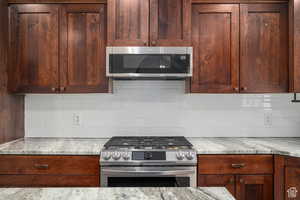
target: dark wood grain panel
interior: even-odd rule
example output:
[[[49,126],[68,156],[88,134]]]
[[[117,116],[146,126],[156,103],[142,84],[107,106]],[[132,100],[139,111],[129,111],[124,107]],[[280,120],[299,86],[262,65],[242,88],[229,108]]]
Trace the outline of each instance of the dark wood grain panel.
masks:
[[[289,1],[287,0],[192,0],[192,3],[220,3],[218,4],[227,3],[233,3],[231,4],[235,3],[250,4],[256,4],[265,3],[263,4],[272,3],[270,4],[275,3],[286,3]]]
[[[191,42],[191,0],[150,0],[150,45],[155,46],[190,46]]]
[[[8,9],[6,0],[0,0],[0,61],[0,144],[19,138],[24,136],[24,96],[16,96],[9,94],[8,89],[7,91],[8,81],[9,77],[7,72],[8,68],[8,37],[9,39],[8,32]]]
[[[193,76],[191,82],[191,92],[215,93],[213,92],[232,93],[239,92],[239,5],[223,4],[198,4],[193,6],[192,15],[192,39],[194,50],[194,63]]]
[[[107,3],[107,0],[8,0],[8,3],[11,4],[78,4],[76,3],[83,4],[81,3],[88,4],[103,3]]]
[[[235,196],[235,176],[233,175],[198,175],[198,185],[196,186],[203,187],[226,187],[227,190],[234,196]]]
[[[271,175],[238,175],[236,181],[237,179],[236,192],[236,196],[238,200],[272,200],[273,198],[273,176]]]
[[[289,2],[290,8],[290,37],[292,37],[292,39],[290,45],[290,55],[291,53],[290,60],[290,67],[291,71],[293,71],[292,75],[293,77],[293,81],[292,85],[293,85],[292,91],[295,92],[300,92],[300,54],[299,56],[300,48],[300,1],[298,0],[293,0]]]
[[[300,168],[299,166],[297,167],[286,167],[285,170],[285,175],[286,173],[285,180],[285,200],[290,200],[288,199],[296,200],[300,200],[300,193],[299,195],[300,187]],[[297,191],[296,196],[293,198],[292,194],[295,190]],[[290,196],[289,198],[289,194],[290,192]],[[298,160],[300,160],[299,157]]]
[[[77,5],[67,5],[63,7],[61,19],[61,38],[60,42],[61,48],[60,88],[60,92],[69,93],[102,92],[108,92],[108,79],[106,78],[105,67],[106,32],[106,5],[102,4],[79,4]]]
[[[198,173],[201,174],[273,174],[273,155],[198,155]],[[240,167],[234,166],[235,164],[243,166]]]
[[[59,63],[58,56],[58,6],[41,5],[37,4],[38,5],[15,5],[10,7],[10,15],[11,19],[10,28],[11,37],[10,44],[10,87],[13,92],[22,93],[41,93],[58,92],[54,89],[58,87],[59,83],[58,76],[58,67]]]
[[[108,4],[108,46],[141,46],[148,45],[149,35],[149,1],[133,0],[111,0]]]
[[[0,175],[0,187],[99,187],[100,183],[99,176],[81,176],[83,175],[76,176],[72,176],[62,175],[58,176],[48,175]]]
[[[274,200],[284,200],[285,188],[284,190],[285,182],[285,157],[280,155],[275,155],[274,158]]]
[[[288,60],[288,13],[287,4],[242,4],[241,9],[241,55],[240,78],[241,92],[248,93],[288,92],[289,87],[289,82],[288,77],[289,73]]]
[[[24,156],[4,155],[0,155],[0,174],[5,175],[5,174],[26,175],[32,174],[37,175],[99,175],[100,171],[99,166],[99,156]]]

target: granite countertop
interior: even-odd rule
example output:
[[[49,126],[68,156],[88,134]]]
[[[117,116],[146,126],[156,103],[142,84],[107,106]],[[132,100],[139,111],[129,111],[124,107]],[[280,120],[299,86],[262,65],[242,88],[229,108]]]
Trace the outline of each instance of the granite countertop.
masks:
[[[88,138],[90,139],[82,138],[22,138],[17,140],[7,143],[0,145],[0,154],[20,154],[33,155],[37,154],[44,155],[100,155],[101,150],[104,145],[108,140],[106,137],[106,139],[96,138],[98,139]]]
[[[14,200],[18,199],[27,200],[75,200],[120,200],[189,200],[235,200],[232,196],[225,188],[219,187],[210,187],[188,188],[175,188],[170,188],[0,188],[0,200]]]
[[[194,145],[194,147],[197,151],[198,154],[268,154],[285,155],[297,157],[300,157],[300,138],[232,138],[189,138],[190,142]]]
[[[194,146],[198,154],[270,154],[287,155],[296,157],[300,157],[300,138],[205,138],[187,138]],[[23,138],[11,142],[0,145],[0,154],[16,154],[23,155],[21,154],[30,155],[38,154],[45,155],[99,155],[102,148],[108,139],[106,138],[89,139],[79,138]]]

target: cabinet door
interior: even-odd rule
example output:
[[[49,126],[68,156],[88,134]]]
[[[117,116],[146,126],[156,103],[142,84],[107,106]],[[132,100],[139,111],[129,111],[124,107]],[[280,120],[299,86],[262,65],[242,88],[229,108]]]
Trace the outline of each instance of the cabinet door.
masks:
[[[108,82],[106,77],[105,68],[106,31],[106,6],[103,4],[92,5],[94,4],[87,4],[83,5],[67,5],[63,7],[61,19],[61,68],[60,72],[61,82],[60,92],[71,93],[98,92],[106,92],[108,87]]]
[[[272,175],[238,175],[236,181],[237,181],[236,188],[236,194],[237,200],[272,200],[273,198],[273,179]]]
[[[194,49],[194,64],[193,75],[191,83],[191,92],[216,93],[233,93],[239,91],[239,5],[223,4],[206,4],[198,5],[194,5],[192,9],[192,41]]]
[[[298,167],[286,167],[285,170],[285,175],[286,173],[285,180],[285,192],[286,190],[285,196],[285,200],[300,200],[300,166]]]
[[[198,186],[201,187],[226,187],[229,192],[234,196],[235,196],[235,179],[234,175],[198,175]]]
[[[250,93],[255,93],[259,92],[263,93],[272,92],[288,92],[288,23],[287,4],[251,4],[247,5],[241,5],[241,74],[241,92]]]
[[[191,43],[191,11],[190,13],[191,7],[191,0],[150,0],[150,41],[151,41],[150,45],[155,46],[155,45],[162,46],[189,46]]]
[[[143,46],[148,45],[149,29],[149,1],[137,0],[110,0],[108,4],[108,22],[109,20],[108,29],[108,46]]]
[[[44,93],[55,92],[58,87],[58,72],[59,68],[58,41],[58,7],[54,5],[32,5],[15,5],[10,7],[10,66],[9,70],[10,78],[10,88],[13,92],[24,93]]]

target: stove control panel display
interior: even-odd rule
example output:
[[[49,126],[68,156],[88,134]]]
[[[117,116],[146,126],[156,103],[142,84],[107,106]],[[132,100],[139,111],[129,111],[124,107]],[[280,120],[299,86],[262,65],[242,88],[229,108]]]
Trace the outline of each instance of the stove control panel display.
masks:
[[[132,154],[132,160],[166,160],[166,152],[164,151],[133,151]]]

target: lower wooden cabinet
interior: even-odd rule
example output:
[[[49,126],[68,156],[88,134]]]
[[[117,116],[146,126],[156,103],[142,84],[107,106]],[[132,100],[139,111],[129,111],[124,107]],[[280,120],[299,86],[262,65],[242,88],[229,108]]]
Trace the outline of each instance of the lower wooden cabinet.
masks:
[[[273,175],[237,175],[236,178],[236,196],[237,200],[272,200],[273,198]]]
[[[275,191],[274,200],[300,200],[300,158],[285,156],[275,156],[275,168],[274,181]]]
[[[285,170],[285,192],[286,190],[285,196],[285,200],[300,200],[300,165],[297,167],[286,167]],[[299,160],[300,162],[300,159]]]
[[[100,187],[100,175],[99,156],[28,156],[6,155],[2,155],[0,158],[0,187]]]
[[[205,187],[226,187],[229,192],[233,195],[235,195],[235,176],[233,175],[198,175],[198,186]]]
[[[99,182],[99,176],[74,175],[0,175],[0,187],[99,187],[100,183]]]
[[[273,160],[274,160],[272,155],[199,155],[198,160],[198,186],[206,187],[226,187],[231,194],[238,200],[273,200]]]

